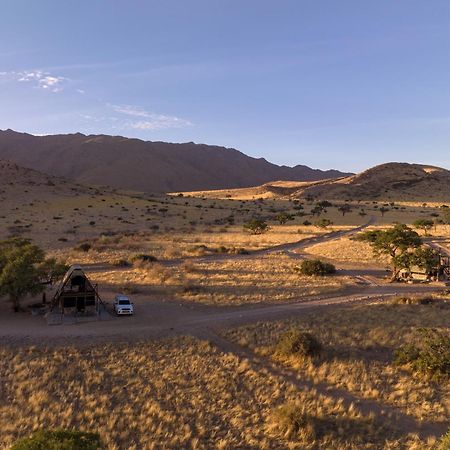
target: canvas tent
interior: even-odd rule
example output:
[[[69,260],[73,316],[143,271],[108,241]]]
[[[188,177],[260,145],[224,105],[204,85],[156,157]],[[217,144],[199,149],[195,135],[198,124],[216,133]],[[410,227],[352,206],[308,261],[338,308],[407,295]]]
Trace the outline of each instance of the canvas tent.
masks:
[[[101,301],[97,291],[97,286],[92,284],[82,269],[80,265],[72,265],[69,269],[63,279],[53,299],[53,308],[58,307],[63,314],[70,313],[81,314],[98,313]]]

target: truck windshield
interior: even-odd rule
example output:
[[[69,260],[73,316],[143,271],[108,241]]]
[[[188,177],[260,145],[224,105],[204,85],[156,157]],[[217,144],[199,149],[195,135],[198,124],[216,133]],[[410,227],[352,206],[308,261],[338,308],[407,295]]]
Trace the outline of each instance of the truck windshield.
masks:
[[[119,305],[129,305],[130,303],[130,301],[128,300],[119,300]]]

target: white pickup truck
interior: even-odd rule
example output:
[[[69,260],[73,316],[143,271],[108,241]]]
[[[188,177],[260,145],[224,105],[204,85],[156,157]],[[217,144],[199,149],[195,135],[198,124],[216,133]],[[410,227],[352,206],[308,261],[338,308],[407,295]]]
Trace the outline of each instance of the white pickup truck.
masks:
[[[114,312],[118,315],[133,315],[134,311],[133,304],[127,296],[120,294],[115,296],[114,304],[113,309],[114,307]]]

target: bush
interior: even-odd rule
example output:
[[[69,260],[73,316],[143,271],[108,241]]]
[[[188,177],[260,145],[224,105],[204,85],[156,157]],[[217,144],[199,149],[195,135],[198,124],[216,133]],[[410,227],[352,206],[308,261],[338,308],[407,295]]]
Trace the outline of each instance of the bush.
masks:
[[[321,343],[310,333],[304,330],[292,328],[281,336],[276,346],[276,353],[282,356],[314,357],[320,355],[322,348]]]
[[[315,431],[313,422],[310,419],[305,411],[305,406],[300,407],[294,404],[285,404],[274,410],[272,414],[272,428],[276,429],[276,431],[286,437],[293,438],[297,438],[302,435],[309,440],[315,439]]]
[[[133,257],[132,259],[134,263],[136,261],[149,262],[156,262],[157,260],[157,258],[155,256],[146,254],[138,254],[134,256]]]
[[[321,262],[323,261],[316,259],[318,260],[304,260],[300,266],[297,270],[303,275],[312,276],[323,276],[336,273],[336,269],[334,265],[329,263]]]
[[[130,267],[131,265],[131,264],[128,260],[124,259],[116,259],[112,261],[111,260],[111,264],[116,267]]]
[[[252,234],[257,235],[263,234],[268,231],[269,231],[270,228],[267,224],[263,219],[261,219],[255,218],[250,221],[246,223],[242,226],[245,228],[243,229],[248,231]]]
[[[438,378],[444,376],[450,376],[450,334],[446,331],[434,329],[419,329],[418,344],[408,344],[401,347],[395,352],[395,363],[401,365],[409,365],[413,370],[430,376],[434,378]]]
[[[314,224],[316,227],[325,229],[329,226],[333,225],[333,222],[330,220],[326,218],[324,218],[315,222]]]
[[[92,248],[91,244],[87,243],[82,243],[75,248],[76,251],[87,252]]]
[[[88,433],[76,431],[60,430],[41,430],[32,434],[30,437],[22,439],[15,443],[11,448],[11,450],[97,450],[102,448],[100,438],[97,433]]]

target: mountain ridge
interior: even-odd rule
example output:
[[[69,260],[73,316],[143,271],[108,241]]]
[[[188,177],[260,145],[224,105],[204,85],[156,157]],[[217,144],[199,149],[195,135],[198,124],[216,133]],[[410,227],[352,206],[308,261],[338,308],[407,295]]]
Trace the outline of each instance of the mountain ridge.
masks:
[[[150,192],[163,192],[248,187],[276,180],[312,181],[351,175],[333,169],[324,171],[299,164],[293,167],[276,165],[261,158],[256,158],[246,155],[238,150],[214,145],[187,143],[170,143],[158,141],[143,141],[139,139],[105,135],[85,135],[81,133],[39,136],[8,130],[0,131],[0,159],[12,161],[24,167],[31,168],[50,175],[73,179],[80,183],[92,185],[107,185],[122,189]]]

